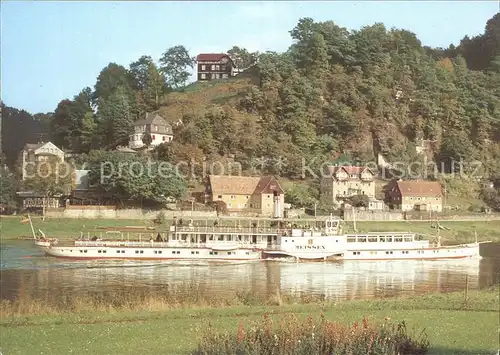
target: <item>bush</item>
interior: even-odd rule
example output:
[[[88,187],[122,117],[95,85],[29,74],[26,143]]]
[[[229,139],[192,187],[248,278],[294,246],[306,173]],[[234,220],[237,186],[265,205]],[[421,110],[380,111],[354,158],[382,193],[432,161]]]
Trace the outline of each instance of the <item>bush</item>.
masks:
[[[202,337],[197,349],[193,351],[191,355],[269,355],[273,354],[288,355],[334,354],[339,355],[376,355],[380,354],[389,355],[419,355],[426,354],[429,345],[424,332],[419,339],[413,339],[409,336],[404,322],[397,324],[384,323],[380,325],[371,325],[365,317],[361,324],[355,323],[351,327],[325,320],[323,314],[319,322],[314,322],[311,316],[301,322],[292,314],[282,319],[276,327],[266,314],[261,323],[256,323],[247,329],[240,323],[236,334],[227,332],[218,334],[210,325],[206,328],[206,332]]]
[[[166,216],[164,212],[162,211],[158,213],[156,217],[153,221],[154,224],[161,225],[165,223],[166,221]]]

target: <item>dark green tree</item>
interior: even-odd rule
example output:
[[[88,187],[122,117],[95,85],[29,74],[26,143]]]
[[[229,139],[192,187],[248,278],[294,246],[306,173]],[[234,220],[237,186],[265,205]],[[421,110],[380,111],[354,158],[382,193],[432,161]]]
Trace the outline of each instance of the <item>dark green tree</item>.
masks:
[[[162,55],[159,61],[160,63],[160,71],[164,75],[167,86],[177,89],[185,85],[190,75],[189,69],[193,68],[196,60],[190,56],[186,48],[182,45],[178,45],[170,48]]]

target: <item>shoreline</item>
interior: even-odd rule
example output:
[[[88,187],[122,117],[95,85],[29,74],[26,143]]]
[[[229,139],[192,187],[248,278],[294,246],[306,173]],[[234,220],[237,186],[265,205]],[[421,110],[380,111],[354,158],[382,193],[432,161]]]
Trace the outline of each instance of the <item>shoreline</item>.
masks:
[[[123,354],[148,353],[186,354],[196,347],[198,331],[210,322],[218,331],[235,331],[239,323],[247,323],[261,318],[266,314],[277,321],[290,312],[301,318],[309,317],[318,318],[323,313],[326,318],[348,324],[366,317],[375,322],[390,318],[394,321],[405,321],[410,329],[418,331],[425,328],[431,343],[430,354],[463,354],[492,353],[497,350],[498,334],[499,291],[497,287],[484,290],[463,292],[438,293],[373,300],[354,300],[324,302],[318,301],[308,303],[295,299],[295,303],[276,305],[253,305],[203,306],[154,310],[146,305],[141,309],[131,310],[110,308],[106,311],[101,310],[1,317],[1,325],[4,338],[1,350],[10,354],[19,353],[28,354],[21,350],[34,349],[53,354],[65,354],[70,349],[84,349],[94,354],[118,353]]]
[[[49,218],[44,221],[37,218],[32,220],[35,228],[43,230],[47,236],[62,239],[71,239],[78,238],[81,232],[94,232],[107,227],[114,227],[121,228],[129,226],[155,227],[157,231],[167,231],[170,224],[168,220],[160,225],[154,225],[151,221],[139,220],[93,219],[55,219]],[[440,232],[442,243],[451,243],[456,244],[474,242],[476,232],[480,241],[500,242],[500,220],[492,220],[488,221],[438,221],[443,228]],[[360,221],[356,223],[359,232],[412,232],[432,236],[437,235],[437,229],[432,227],[431,221],[420,221]],[[21,223],[21,217],[15,218],[5,218],[1,216],[0,221],[0,241],[4,242],[22,239],[32,239],[29,223]],[[353,223],[346,221],[344,225],[344,233],[353,232]],[[152,231],[143,231],[144,235]]]

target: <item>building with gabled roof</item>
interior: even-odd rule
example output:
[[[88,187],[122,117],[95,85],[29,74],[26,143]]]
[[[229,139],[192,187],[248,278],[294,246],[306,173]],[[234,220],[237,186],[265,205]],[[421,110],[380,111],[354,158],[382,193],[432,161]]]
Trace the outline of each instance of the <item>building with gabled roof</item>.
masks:
[[[51,142],[42,142],[40,143],[26,143],[21,153],[20,160],[21,158],[22,180],[25,180],[28,176],[30,172],[27,170],[34,168],[34,165],[38,162],[50,159],[51,157],[56,158],[60,161],[63,162],[65,158],[65,152],[59,148]]]
[[[375,199],[375,181],[376,173],[368,167],[355,166],[349,165],[337,165],[327,167],[327,173],[321,178],[320,185],[321,197],[322,201],[335,207],[339,207],[349,198],[356,195],[367,195],[370,199]]]
[[[443,208],[443,193],[441,183],[434,181],[414,180],[410,181],[394,180],[389,185],[386,191],[386,197],[389,203],[392,208],[407,211],[417,210],[422,211],[432,211],[441,212]]]
[[[284,209],[284,191],[277,179],[273,176],[252,177],[244,176],[209,175],[205,187],[205,203],[211,203],[221,201],[225,203],[228,211],[232,212],[236,211],[257,213],[263,215],[272,215],[276,217],[282,217]]]
[[[235,75],[235,71],[236,67],[233,61],[228,54],[224,53],[203,53],[196,56],[197,66],[197,81],[205,81],[217,79],[226,79]]]
[[[146,113],[146,117],[133,123],[133,133],[129,137],[129,148],[133,149],[137,149],[145,147],[143,140],[145,134],[151,134],[151,142],[150,146],[153,147],[163,143],[170,142],[173,140],[173,131],[171,125],[167,123],[165,119],[155,112],[153,113]]]

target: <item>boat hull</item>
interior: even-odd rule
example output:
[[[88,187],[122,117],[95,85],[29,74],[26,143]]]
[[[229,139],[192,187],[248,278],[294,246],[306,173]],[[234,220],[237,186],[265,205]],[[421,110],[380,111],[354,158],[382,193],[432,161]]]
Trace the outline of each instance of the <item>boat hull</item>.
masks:
[[[470,244],[466,244],[454,246],[431,247],[423,248],[406,248],[385,250],[377,249],[354,249],[348,250],[344,253],[343,260],[419,260],[460,259],[475,258],[480,259],[480,243],[472,243]]]
[[[240,249],[228,251],[219,251],[208,248],[196,248],[182,247],[176,248],[114,247],[90,247],[68,246],[39,246],[47,255],[55,257],[68,259],[89,260],[101,259],[106,260],[229,260],[258,260],[262,258],[260,250],[246,249]]]

